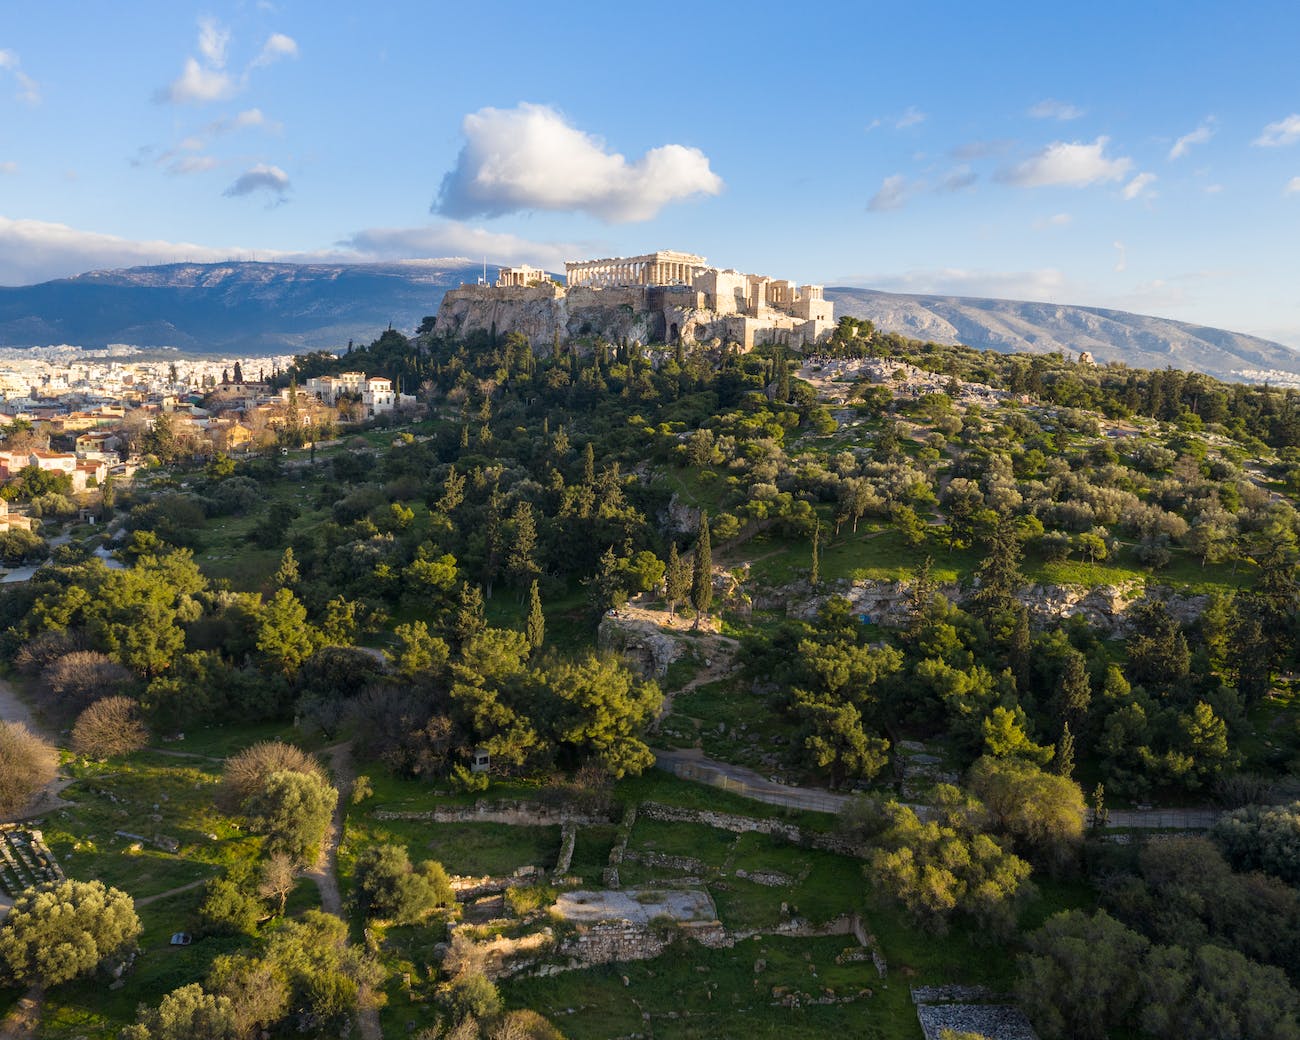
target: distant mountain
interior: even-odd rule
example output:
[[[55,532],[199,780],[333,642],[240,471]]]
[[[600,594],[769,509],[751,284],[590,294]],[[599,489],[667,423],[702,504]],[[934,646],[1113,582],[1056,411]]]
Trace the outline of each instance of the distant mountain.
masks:
[[[852,288],[828,288],[824,295],[836,304],[836,314],[870,319],[880,328],[931,342],[954,343],[1002,352],[1074,353],[1089,351],[1097,362],[1120,361],[1132,367],[1155,369],[1170,367],[1199,371],[1229,381],[1300,383],[1300,352],[1262,338],[1166,319],[1098,308],[977,298],[902,294]]]
[[[214,264],[175,264],[96,272],[24,287],[0,288],[0,346],[40,346],[65,343],[88,348],[124,343],[145,347],[170,346],[193,352],[300,352],[344,346],[349,339],[367,343],[390,325],[409,333],[424,316],[435,314],[445,289],[478,280],[482,267],[462,259],[370,264],[305,264],[238,262]]]
[[[483,267],[463,258],[364,264],[306,264],[239,262],[212,264],[175,264],[96,272],[24,287],[0,288],[0,346],[40,346],[64,343],[90,348],[121,342],[142,347],[169,346],[192,352],[300,352],[341,347],[351,340],[368,343],[389,325],[410,333],[424,316],[435,314],[445,290],[479,279]],[[850,288],[830,288],[825,295],[836,303],[836,313],[869,318],[881,328],[924,339],[1008,352],[1089,351],[1099,363],[1115,359],[1135,367],[1195,369],[1228,380],[1300,383],[1300,352],[1255,337],[1158,318],[1095,308],[1000,300],[897,294]],[[486,276],[494,281],[498,268],[489,265]]]

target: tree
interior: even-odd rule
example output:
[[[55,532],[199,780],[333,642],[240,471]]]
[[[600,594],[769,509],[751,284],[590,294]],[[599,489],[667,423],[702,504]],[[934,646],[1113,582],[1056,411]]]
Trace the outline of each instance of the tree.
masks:
[[[1033,744],[1026,731],[1028,721],[1022,708],[1018,706],[1012,711],[997,705],[983,721],[981,729],[985,746],[989,755],[999,758],[1018,757],[1043,766],[1050,760],[1054,752],[1051,747]]]
[[[1067,654],[1059,685],[1058,698],[1059,713],[1067,725],[1072,724],[1077,728],[1086,720],[1091,700],[1091,691],[1084,654],[1072,650]]]
[[[324,782],[325,774],[315,757],[295,746],[276,740],[256,743],[228,758],[225,763],[217,802],[228,811],[237,811],[244,801],[264,788],[267,779],[272,773],[289,770],[312,775]]]
[[[51,694],[59,711],[71,717],[96,701],[116,695],[134,678],[129,670],[108,656],[97,651],[79,650],[67,654],[54,660],[41,673],[41,683]]]
[[[513,540],[506,559],[506,568],[520,590],[527,588],[540,572],[537,560],[537,532],[531,504],[521,499],[516,505],[510,521],[513,532]]]
[[[397,642],[397,653],[389,652],[389,658],[403,676],[409,679],[439,673],[446,665],[451,651],[445,640],[431,635],[425,622],[418,620],[413,622],[396,626],[394,632]]]
[[[698,538],[695,550],[690,595],[690,601],[696,613],[694,627],[698,627],[701,615],[707,612],[711,604],[713,594],[710,527],[707,513],[701,513]]]
[[[322,640],[319,631],[307,623],[307,611],[289,588],[281,588],[263,605],[259,615],[256,646],[271,667],[287,675],[292,675],[306,659],[320,647]]]
[[[1032,763],[1021,759],[984,757],[977,760],[970,772],[970,789],[984,804],[997,831],[1010,837],[1016,845],[1053,869],[1063,869],[1076,859],[1083,840],[1085,809],[1083,794],[1077,784],[1065,777],[1045,772]]]
[[[0,815],[8,815],[23,809],[34,795],[55,778],[59,757],[54,747],[33,733],[22,723],[0,721],[0,787]]]
[[[1071,779],[1075,765],[1075,745],[1068,721],[1063,726],[1062,734],[1057,743],[1053,760],[1053,768],[1058,775],[1067,779]]]
[[[286,547],[282,556],[280,564],[274,576],[274,583],[277,588],[292,590],[296,589],[300,580],[300,570],[292,547]]]
[[[662,696],[655,682],[639,682],[615,656],[588,654],[580,658],[559,662],[545,673],[545,685],[557,700],[553,733],[557,743],[579,758],[592,758],[608,773],[616,778],[639,774],[653,763],[654,757],[639,734],[661,705]]]
[[[296,869],[292,857],[283,852],[275,852],[261,865],[258,893],[262,898],[278,900],[278,915],[284,915],[287,898],[296,885]]]
[[[809,584],[815,590],[820,585],[820,554],[819,550],[820,530],[820,522],[814,524],[811,545],[811,558]]]
[[[15,980],[24,985],[54,986],[94,970],[100,964],[131,946],[142,930],[130,896],[116,888],[107,888],[100,882],[65,881],[42,883],[19,894],[7,918],[0,927],[0,963]]]
[[[236,935],[253,935],[265,909],[258,899],[230,877],[220,877],[208,882],[204,901],[199,908],[199,916],[206,931],[213,934]]]
[[[525,632],[530,646],[535,654],[542,648],[545,638],[545,620],[540,597],[538,581],[532,580],[529,592],[529,606],[525,626]]]
[[[312,865],[319,854],[338,799],[338,791],[317,775],[290,771],[272,772],[266,779],[262,790],[256,792],[244,802],[244,810],[254,831],[267,835],[269,849],[273,852],[284,852],[303,865]]]
[[[148,744],[149,733],[140,716],[139,702],[127,697],[118,696],[99,700],[87,707],[78,717],[71,734],[72,749],[79,755],[99,759],[126,754],[142,749]]]
[[[830,770],[831,786],[837,787],[849,778],[873,778],[888,763],[889,741],[868,735],[863,727],[861,713],[855,705],[837,700],[832,696],[816,695],[796,688],[792,692],[795,714],[804,723],[804,747],[811,752],[817,767]]]
[[[164,997],[157,1009],[141,1008],[136,1023],[122,1030],[119,1040],[190,1040],[201,1037],[205,1040],[235,1040],[239,1035],[235,1013],[230,998],[206,993],[200,984],[193,983],[175,990]]]
[[[1256,1040],[1298,1040],[1300,1036],[1300,997],[1279,968],[1254,963],[1239,952],[1208,944],[1200,946],[1193,954],[1177,945],[1152,949],[1142,975],[1146,993],[1139,1019],[1144,1032],[1162,1040],[1222,1040],[1229,1037]]]
[[[233,381],[237,384],[243,384],[244,380],[241,363],[237,360],[234,365],[233,376]]]
[[[396,924],[414,924],[433,909],[451,905],[456,901],[449,878],[441,865],[433,861],[425,861],[417,872],[413,867],[404,846],[393,845],[368,846],[357,858],[353,875],[358,904],[369,915],[390,919]]]
[[[229,999],[236,1029],[240,1037],[254,1037],[285,1017],[289,1010],[289,989],[283,971],[271,960],[236,954],[218,956],[213,962],[207,981],[209,989],[215,994]]]
[[[1258,870],[1294,885],[1300,885],[1300,800],[1283,806],[1247,806],[1222,815],[1211,829],[1212,838],[1235,869],[1241,871]]]
[[[1005,608],[1010,604],[1013,594],[1023,582],[1020,566],[1021,553],[1013,525],[1007,518],[999,518],[987,542],[984,561],[976,573],[979,580],[979,587],[975,595],[975,603],[986,613]]]
[[[1040,1035],[1049,1040],[1068,1037],[1083,1040],[1105,1040],[1111,1030],[1131,1026],[1142,992],[1141,965],[1150,945],[1145,938],[1125,927],[1103,911],[1090,916],[1077,909],[1056,914],[1028,938],[1028,952],[1018,957],[1019,979],[1015,988],[1018,1000]]]
[[[677,606],[685,601],[688,593],[688,577],[686,567],[679,555],[675,539],[671,544],[665,572],[665,598],[670,614],[675,617]]]

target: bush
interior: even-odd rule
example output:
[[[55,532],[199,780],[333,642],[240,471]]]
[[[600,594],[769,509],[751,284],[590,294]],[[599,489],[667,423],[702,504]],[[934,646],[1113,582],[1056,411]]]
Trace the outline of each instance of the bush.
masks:
[[[1258,805],[1241,808],[1221,816],[1212,829],[1211,836],[1231,865],[1238,870],[1259,870],[1292,884],[1300,884],[1300,800],[1287,806],[1267,807]]]
[[[36,793],[55,778],[58,760],[57,753],[52,746],[31,732],[21,723],[0,723],[0,815],[8,815],[23,809]]]
[[[71,747],[77,754],[97,759],[132,753],[146,746],[149,738],[148,730],[141,719],[139,703],[130,698],[120,696],[102,699],[93,703],[79,715],[71,733]]]
[[[313,864],[318,856],[338,800],[338,793],[320,774],[281,770],[267,776],[262,787],[246,799],[243,807],[253,830],[268,837],[267,848],[273,852],[283,852],[305,866]]]
[[[358,856],[354,870],[354,883],[359,905],[368,914],[393,920],[396,924],[413,924],[434,908],[451,905],[455,900],[448,875],[439,863],[425,861],[418,872],[414,870],[404,847],[393,845],[378,845],[367,849]]]
[[[207,884],[205,898],[198,911],[204,931],[209,934],[250,935],[256,931],[257,924],[266,913],[266,909],[258,899],[246,892],[234,881],[228,877],[214,879]]]
[[[54,660],[42,672],[41,681],[60,709],[72,715],[79,713],[93,702],[119,694],[134,681],[134,676],[126,667],[101,652],[90,650],[72,652]]]
[[[291,771],[315,776],[323,782],[326,776],[315,757],[295,746],[277,740],[258,742],[229,758],[224,766],[219,801],[229,811],[238,811],[246,800],[264,787],[267,778],[274,772]]]

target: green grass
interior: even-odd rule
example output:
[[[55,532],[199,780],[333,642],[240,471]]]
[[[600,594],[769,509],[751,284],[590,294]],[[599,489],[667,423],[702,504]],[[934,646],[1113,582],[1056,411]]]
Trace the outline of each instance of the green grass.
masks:
[[[642,816],[637,819],[629,841],[629,848],[675,856],[691,857],[715,868],[722,867],[730,852],[735,839],[734,834],[701,824],[658,821]]]
[[[587,884],[600,884],[604,869],[608,864],[608,857],[617,834],[617,828],[611,825],[580,827],[577,833],[573,857],[570,866],[569,874],[579,877]]]
[[[559,853],[560,827],[522,827],[490,823],[432,823],[424,821],[377,820],[365,813],[354,811],[347,818],[345,843],[340,856],[341,870],[346,878],[351,861],[363,848],[377,844],[398,844],[406,847],[413,863],[431,859],[440,862],[449,873],[465,875],[506,875],[523,866],[532,865],[546,871],[553,869]]]

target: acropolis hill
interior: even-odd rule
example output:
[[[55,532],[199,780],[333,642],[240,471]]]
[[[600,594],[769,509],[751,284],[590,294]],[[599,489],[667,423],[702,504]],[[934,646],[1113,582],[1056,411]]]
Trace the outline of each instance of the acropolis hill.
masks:
[[[521,332],[537,347],[586,336],[639,343],[734,344],[746,350],[765,343],[812,345],[829,336],[833,328],[833,304],[823,298],[822,286],[806,285],[709,266],[703,256],[671,251],[660,251],[646,255],[566,263],[566,286],[558,285],[545,271],[527,266],[501,269],[495,285],[465,284],[444,294],[435,329],[442,335],[460,336],[479,331]]]

